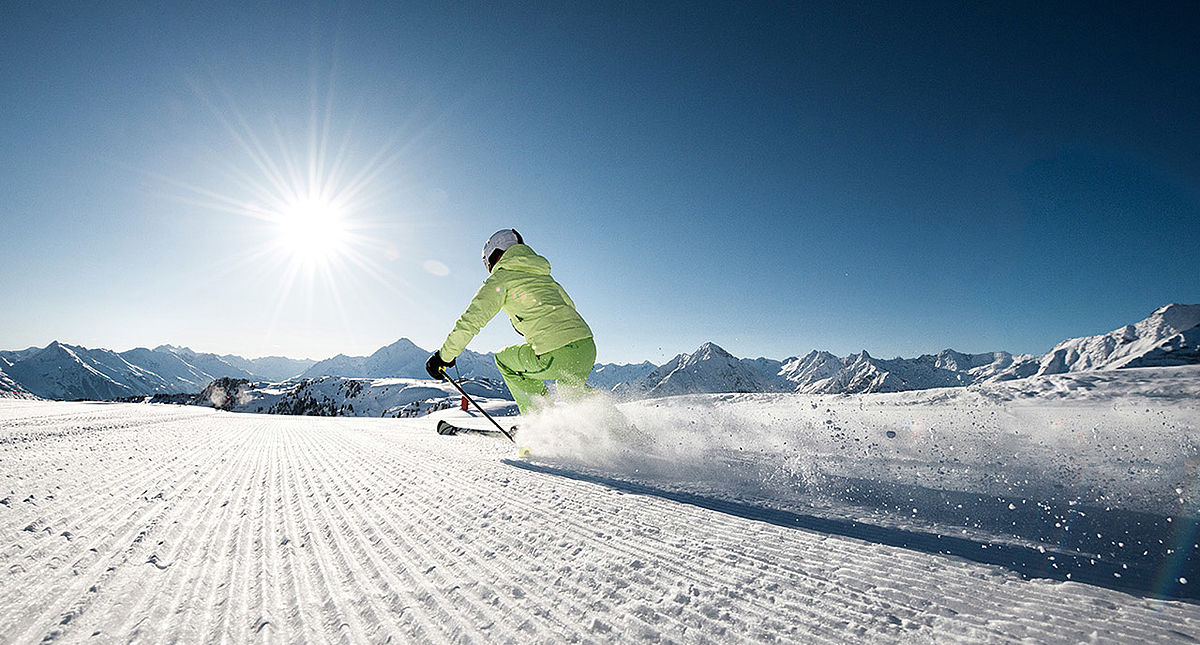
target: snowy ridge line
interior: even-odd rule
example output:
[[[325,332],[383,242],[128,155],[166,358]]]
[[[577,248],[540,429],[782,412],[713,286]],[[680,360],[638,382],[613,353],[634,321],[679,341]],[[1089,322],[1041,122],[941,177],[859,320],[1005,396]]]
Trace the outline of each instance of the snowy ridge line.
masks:
[[[1093,553],[1071,553],[1065,550],[1057,550],[1044,554],[1031,547],[1009,544],[987,543],[947,534],[927,533],[909,529],[900,529],[867,522],[823,517],[699,494],[662,488],[642,483],[560,468],[550,465],[505,459],[504,463],[515,467],[602,485],[616,490],[661,498],[723,513],[782,526],[844,536],[869,542],[923,551],[931,554],[952,555],[987,564],[1013,569],[1026,578],[1044,578],[1062,581],[1071,580],[1133,593],[1148,594],[1154,591],[1155,571],[1126,566],[1121,561],[1105,561]],[[1178,599],[1200,604],[1200,594],[1184,592]]]

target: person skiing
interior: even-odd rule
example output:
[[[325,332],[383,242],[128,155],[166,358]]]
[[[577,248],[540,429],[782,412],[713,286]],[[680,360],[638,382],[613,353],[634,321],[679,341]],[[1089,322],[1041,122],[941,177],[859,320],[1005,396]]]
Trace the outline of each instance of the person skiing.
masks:
[[[446,367],[454,366],[457,358],[476,334],[502,309],[508,315],[515,330],[525,338],[525,343],[505,348],[495,355],[495,362],[521,414],[528,414],[543,406],[549,391],[544,381],[556,381],[560,396],[567,399],[578,398],[587,392],[586,381],[595,363],[596,351],[592,332],[561,285],[552,277],[550,263],[531,249],[515,229],[502,229],[491,236],[484,246],[482,257],[488,276],[440,348],[432,353],[426,363],[426,370],[435,380],[446,380]]]

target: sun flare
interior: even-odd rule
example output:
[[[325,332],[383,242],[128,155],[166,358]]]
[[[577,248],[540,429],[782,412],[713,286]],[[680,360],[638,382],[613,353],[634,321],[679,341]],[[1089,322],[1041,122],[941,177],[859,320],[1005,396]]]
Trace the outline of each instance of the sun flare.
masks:
[[[288,203],[280,213],[277,221],[280,245],[297,260],[306,262],[328,260],[343,252],[347,236],[343,212],[336,204],[328,200],[318,199],[301,199]]]

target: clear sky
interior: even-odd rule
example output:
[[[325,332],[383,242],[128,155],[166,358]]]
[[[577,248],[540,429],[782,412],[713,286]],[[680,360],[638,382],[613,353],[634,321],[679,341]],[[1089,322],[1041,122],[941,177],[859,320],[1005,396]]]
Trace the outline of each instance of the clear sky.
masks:
[[[964,351],[1042,352],[1064,337],[1099,333],[1140,319],[1164,303],[1200,301],[1200,4],[1180,3],[531,3],[198,3],[19,2],[0,8],[0,349],[62,342],[121,350],[168,343],[221,353],[322,358],[338,353],[366,354],[405,335],[428,349],[438,346],[484,276],[479,249],[494,229],[515,226],[545,256],[596,332],[600,361],[662,361],[711,339],[737,355],[781,358],[815,349],[904,357],[951,347]],[[471,346],[485,352],[519,340],[501,316]]]

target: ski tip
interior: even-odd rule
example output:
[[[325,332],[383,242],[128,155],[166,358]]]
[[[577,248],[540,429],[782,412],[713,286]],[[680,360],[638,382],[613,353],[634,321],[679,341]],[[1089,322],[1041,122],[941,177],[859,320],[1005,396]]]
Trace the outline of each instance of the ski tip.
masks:
[[[437,433],[441,435],[451,435],[456,434],[457,430],[455,427],[443,419],[444,420],[439,420],[437,427]]]
[[[530,447],[526,446],[518,447],[518,453],[519,457],[523,458],[527,458],[531,456],[532,452]]]

